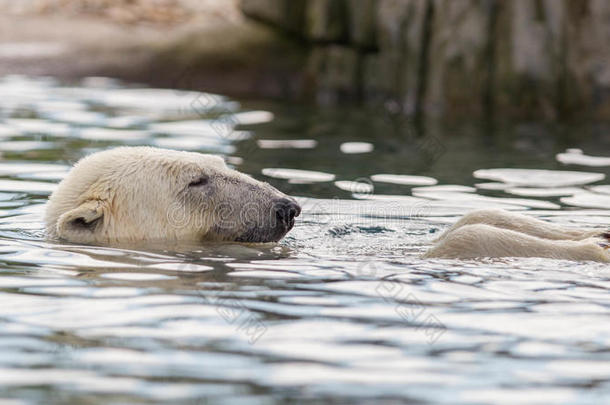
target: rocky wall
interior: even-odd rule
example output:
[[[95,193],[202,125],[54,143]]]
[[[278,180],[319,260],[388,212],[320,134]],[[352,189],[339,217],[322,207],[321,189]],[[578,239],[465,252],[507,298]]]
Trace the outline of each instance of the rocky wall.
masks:
[[[320,103],[355,102],[375,103],[390,99],[402,106],[405,113],[449,117],[493,115],[516,117],[558,119],[577,117],[610,119],[610,2],[606,0],[242,0],[241,7],[246,16],[263,22],[296,38],[310,48],[308,65],[304,67],[315,97]]]

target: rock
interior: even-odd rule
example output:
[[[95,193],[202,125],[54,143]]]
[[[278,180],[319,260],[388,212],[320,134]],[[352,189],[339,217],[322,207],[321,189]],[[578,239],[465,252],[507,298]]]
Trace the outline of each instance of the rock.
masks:
[[[269,24],[280,28],[288,32],[298,34],[302,34],[304,31],[306,0],[241,0],[241,9],[246,16]]]
[[[426,60],[422,60],[425,45],[424,32],[430,4],[430,0],[379,0],[377,16],[377,39],[379,50],[379,64],[381,71],[377,75],[388,75],[379,81],[383,81],[381,91],[390,90],[392,98],[399,102],[403,111],[407,113],[414,113],[421,101],[419,93],[422,89],[419,77],[424,69],[427,69]],[[365,81],[369,82],[373,73],[369,67],[365,76]]]
[[[605,0],[266,0],[242,0],[242,8],[246,14],[293,33],[312,46],[307,72],[317,87],[313,91],[321,99],[390,100],[398,111],[446,116],[480,116],[496,114],[526,118],[560,118],[572,113],[593,117],[610,117],[610,31],[610,2]]]
[[[349,28],[349,42],[357,47],[369,50],[374,50],[377,48],[376,27],[377,4],[376,0],[348,0]]]
[[[315,42],[346,42],[348,35],[347,8],[344,0],[310,0],[307,5],[306,26],[306,34],[309,39]]]
[[[539,117],[557,118],[557,85],[561,77],[562,40],[563,1],[549,1],[517,0],[509,2],[498,2],[497,26],[494,45],[496,50],[493,61],[495,79],[493,84],[494,102],[498,111],[531,113]]]
[[[433,33],[429,45],[427,66],[420,80],[426,80],[426,91],[424,103],[424,110],[436,115],[474,113],[481,113],[483,109],[484,94],[489,84],[489,64],[488,55],[491,39],[489,34],[491,14],[490,0],[434,0],[434,9],[431,28]]]
[[[567,2],[565,32],[566,44],[565,60],[566,66],[566,76],[559,96],[564,108],[569,111],[589,111],[591,116],[610,117],[610,49],[608,45],[610,41],[610,2],[603,0],[585,0],[578,2]]]

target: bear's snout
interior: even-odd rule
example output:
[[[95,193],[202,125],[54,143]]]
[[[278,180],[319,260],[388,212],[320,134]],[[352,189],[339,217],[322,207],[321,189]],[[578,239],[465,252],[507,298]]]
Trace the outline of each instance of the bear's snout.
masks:
[[[295,221],[295,217],[299,216],[301,212],[301,208],[294,200],[287,198],[282,198],[275,201],[273,206],[278,224],[285,228],[286,232],[292,229],[294,225]]]

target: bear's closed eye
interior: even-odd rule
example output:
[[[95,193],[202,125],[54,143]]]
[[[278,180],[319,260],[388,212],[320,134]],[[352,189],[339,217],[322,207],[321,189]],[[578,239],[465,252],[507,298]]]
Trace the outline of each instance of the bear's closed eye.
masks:
[[[208,184],[209,180],[210,179],[206,176],[203,176],[189,183],[189,187],[195,187],[204,186]]]

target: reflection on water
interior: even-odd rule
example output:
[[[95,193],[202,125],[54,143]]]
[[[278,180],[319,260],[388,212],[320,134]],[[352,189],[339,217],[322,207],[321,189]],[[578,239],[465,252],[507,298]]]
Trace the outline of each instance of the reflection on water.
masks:
[[[419,256],[442,229],[468,210],[493,207],[526,212],[559,224],[606,228],[610,220],[608,185],[603,184],[608,168],[610,132],[600,127],[553,128],[525,123],[508,128],[420,128],[382,111],[314,110],[293,106],[236,102],[217,95],[126,86],[107,78],[92,78],[63,87],[51,78],[11,77],[0,79],[0,399],[17,398],[39,403],[272,403],[318,403],[334,399],[336,403],[405,403],[562,403],[601,404],[610,394],[610,322],[610,268],[600,263],[577,263],[540,259],[510,259],[473,261],[419,260]],[[203,246],[145,244],[121,248],[69,245],[44,240],[41,221],[46,199],[72,163],[85,154],[113,146],[144,144],[222,154],[235,167],[298,197],[304,211],[295,228],[279,245],[212,244]]]

